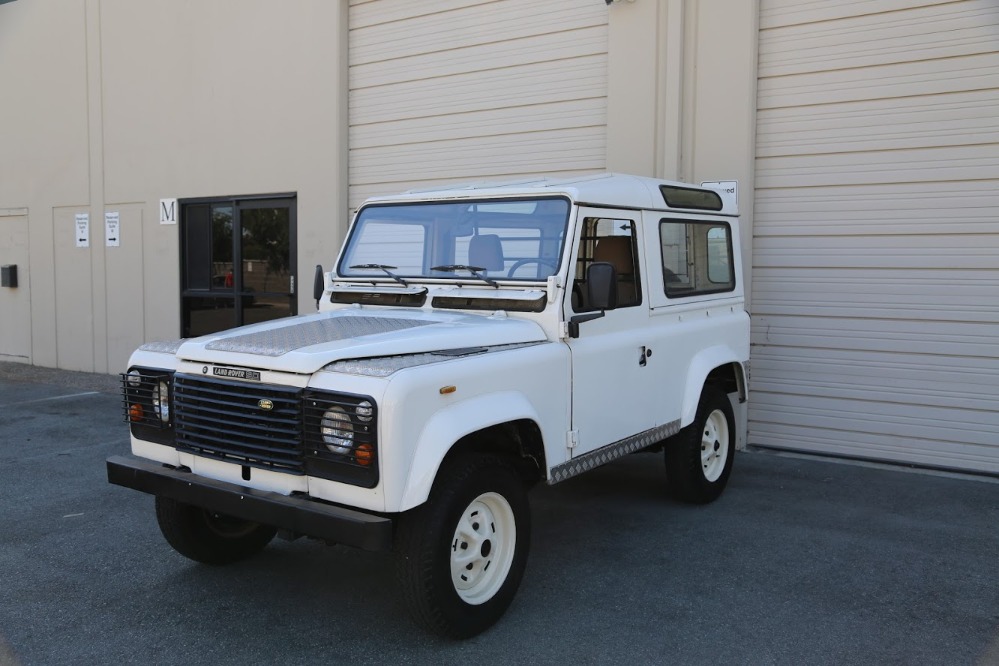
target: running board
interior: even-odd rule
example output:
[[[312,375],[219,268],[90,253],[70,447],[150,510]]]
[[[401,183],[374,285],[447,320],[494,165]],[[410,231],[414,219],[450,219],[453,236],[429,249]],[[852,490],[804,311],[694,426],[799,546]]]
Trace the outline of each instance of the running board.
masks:
[[[680,429],[680,420],[671,422],[623,439],[572,459],[553,468],[547,481],[548,485],[553,485],[632,453],[644,449],[678,433]]]

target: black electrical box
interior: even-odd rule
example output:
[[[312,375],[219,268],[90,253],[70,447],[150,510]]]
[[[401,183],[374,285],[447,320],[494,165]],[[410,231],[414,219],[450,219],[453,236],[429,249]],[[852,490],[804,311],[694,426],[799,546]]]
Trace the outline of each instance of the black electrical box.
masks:
[[[18,286],[17,281],[17,265],[4,265],[0,267],[0,286],[4,287],[15,288]]]

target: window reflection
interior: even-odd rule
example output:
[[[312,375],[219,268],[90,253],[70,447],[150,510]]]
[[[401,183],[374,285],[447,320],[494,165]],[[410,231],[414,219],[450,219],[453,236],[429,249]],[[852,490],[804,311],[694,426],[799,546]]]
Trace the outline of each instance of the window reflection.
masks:
[[[195,337],[231,328],[237,325],[235,303],[233,298],[225,297],[218,297],[199,296],[185,298],[185,321],[183,337]]]
[[[211,290],[234,290],[233,255],[233,206],[213,206],[212,211],[212,279]]]
[[[290,281],[290,237],[289,210],[285,208],[241,210],[242,287],[244,292],[275,292],[288,293],[292,291]]]
[[[244,307],[243,312],[244,324],[258,323],[293,315],[293,298],[286,295],[280,295],[254,294],[252,304],[247,306],[245,302],[246,298],[244,295]]]

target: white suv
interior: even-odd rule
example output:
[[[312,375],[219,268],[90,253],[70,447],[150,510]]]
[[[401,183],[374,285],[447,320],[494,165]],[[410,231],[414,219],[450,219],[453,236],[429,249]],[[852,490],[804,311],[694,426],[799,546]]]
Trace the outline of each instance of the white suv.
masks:
[[[664,450],[668,492],[684,501],[702,503],[716,499],[728,481],[747,394],[749,320],[744,308],[736,206],[714,190],[639,177],[610,174],[575,179],[463,188],[370,199],[358,210],[334,271],[316,274],[318,312],[186,340],[144,345],[133,354],[123,379],[124,415],[130,425],[132,454],[108,459],[109,481],[155,495],[158,524],[170,545],[188,558],[217,565],[254,555],[278,533],[289,538],[304,535],[368,550],[395,549],[408,605],[419,623],[441,634],[467,638],[494,624],[511,602],[525,569],[531,535],[527,490],[538,481],[554,484],[635,451]]]

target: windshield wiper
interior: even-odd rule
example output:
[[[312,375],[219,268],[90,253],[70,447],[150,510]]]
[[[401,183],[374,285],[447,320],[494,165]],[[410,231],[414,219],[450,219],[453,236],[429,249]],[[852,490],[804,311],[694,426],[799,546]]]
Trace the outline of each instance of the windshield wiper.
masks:
[[[477,278],[498,289],[500,285],[496,281],[489,278],[482,274],[485,268],[481,267],[466,265],[452,264],[454,265],[446,265],[431,267],[431,271],[454,272],[460,270],[464,270],[469,272]]]
[[[398,276],[392,273],[390,269],[397,269],[396,266],[368,263],[370,264],[362,264],[349,266],[350,269],[375,269],[382,270],[387,275],[397,282],[407,287],[409,286],[407,282]]]

